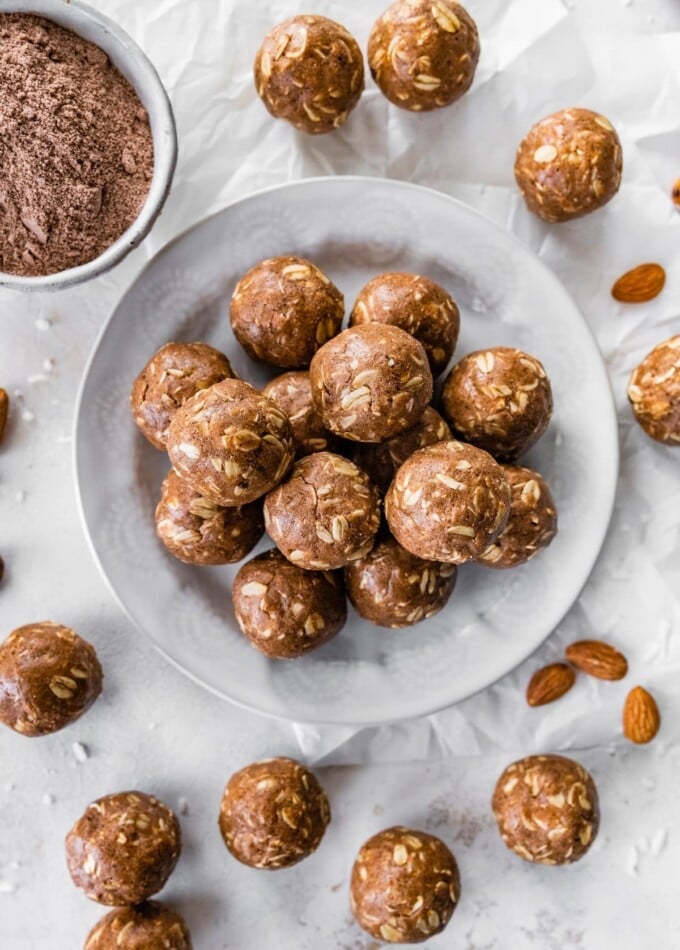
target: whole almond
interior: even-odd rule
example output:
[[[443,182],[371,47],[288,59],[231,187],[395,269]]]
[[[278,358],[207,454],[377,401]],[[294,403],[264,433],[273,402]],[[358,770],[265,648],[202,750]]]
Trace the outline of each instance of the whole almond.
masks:
[[[666,277],[664,268],[660,265],[655,263],[645,263],[636,267],[622,275],[614,284],[611,291],[612,295],[617,301],[627,303],[640,303],[647,302],[655,298],[663,289]]]
[[[528,705],[533,707],[543,705],[555,701],[565,694],[573,686],[575,679],[574,670],[568,665],[564,663],[554,663],[537,670],[532,676],[527,687],[526,698]]]
[[[9,409],[9,398],[5,389],[0,388],[0,441],[1,443],[5,431]]]
[[[585,673],[603,680],[620,680],[626,676],[628,669],[628,664],[625,656],[608,643],[595,640],[584,640],[573,643],[565,649],[565,656],[576,668]]]
[[[623,712],[623,733],[631,741],[638,744],[644,744],[650,742],[658,732],[660,725],[660,714],[655,700],[652,695],[641,686],[636,686],[629,693],[625,701]]]
[[[680,177],[675,182],[672,188],[671,193],[672,200],[676,207],[680,209]]]

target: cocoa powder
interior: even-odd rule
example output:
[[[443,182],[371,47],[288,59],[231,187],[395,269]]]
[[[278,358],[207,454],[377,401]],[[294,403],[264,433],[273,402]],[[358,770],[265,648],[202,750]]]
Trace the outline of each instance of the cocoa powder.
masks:
[[[147,115],[136,93],[100,48],[46,19],[32,14],[0,14],[0,271],[23,276],[49,275],[94,260],[136,220],[147,196],[153,171],[153,143]]]

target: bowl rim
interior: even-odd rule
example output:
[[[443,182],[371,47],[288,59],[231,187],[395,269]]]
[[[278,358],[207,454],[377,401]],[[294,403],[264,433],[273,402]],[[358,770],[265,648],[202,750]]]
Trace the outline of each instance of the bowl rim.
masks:
[[[155,67],[147,55],[125,30],[108,17],[81,0],[0,0],[0,13],[20,13],[33,14],[52,21],[80,36],[83,23],[94,23],[103,37],[110,37],[117,54],[105,50],[119,70],[124,62],[128,80],[136,92],[150,116],[154,151],[154,168],[148,194],[136,219],[116,240],[98,256],[84,264],[48,275],[34,276],[13,275],[0,271],[0,287],[22,291],[52,291],[84,283],[112,269],[146,238],[159,215],[170,191],[177,163],[178,146],[176,122],[168,93]],[[140,86],[146,86],[145,96],[140,90]]]

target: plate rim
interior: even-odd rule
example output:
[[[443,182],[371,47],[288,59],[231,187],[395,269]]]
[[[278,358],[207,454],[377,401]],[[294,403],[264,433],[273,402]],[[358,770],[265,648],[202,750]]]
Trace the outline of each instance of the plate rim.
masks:
[[[236,198],[210,214],[193,223],[173,238],[152,256],[123,292],[97,334],[81,375],[74,406],[71,459],[73,468],[78,514],[88,547],[98,570],[112,598],[134,629],[144,636],[159,654],[176,669],[206,691],[241,709],[276,721],[305,726],[367,728],[386,726],[431,716],[457,705],[485,691],[513,672],[544,645],[575,604],[587,584],[596,565],[610,529],[620,472],[620,441],[615,396],[607,367],[594,331],[560,279],[521,238],[465,202],[434,187],[404,180],[372,175],[322,175],[302,178],[263,187]],[[603,373],[607,395],[606,405],[611,443],[607,448],[606,457],[611,458],[612,468],[601,538],[588,561],[584,579],[572,600],[538,644],[533,645],[506,671],[448,703],[423,704],[422,712],[380,717],[370,719],[306,718],[294,717],[261,708],[244,700],[229,695],[222,689],[206,682],[172,656],[134,616],[111,581],[98,553],[85,512],[79,461],[82,440],[79,434],[82,422],[85,390],[99,350],[119,311],[126,299],[160,257],[170,252],[175,246],[209,221],[240,205],[274,192],[294,190],[312,184],[326,184],[338,181],[367,185],[378,184],[407,191],[422,192],[453,205],[483,221],[486,227],[521,247],[543,271],[550,284],[568,300],[592,342]]]

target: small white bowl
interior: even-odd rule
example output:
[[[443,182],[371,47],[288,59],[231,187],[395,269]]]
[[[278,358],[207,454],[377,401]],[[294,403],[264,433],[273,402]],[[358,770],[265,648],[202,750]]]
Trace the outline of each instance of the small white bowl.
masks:
[[[154,146],[154,169],[149,192],[138,218],[115,242],[96,258],[85,264],[50,275],[30,277],[12,275],[0,272],[0,286],[23,291],[51,291],[83,283],[113,268],[146,237],[161,211],[170,189],[177,160],[177,132],[172,108],[166,91],[152,63],[127,33],[107,17],[78,0],[0,0],[0,13],[32,13],[52,21],[100,47],[135,90],[148,113]]]

